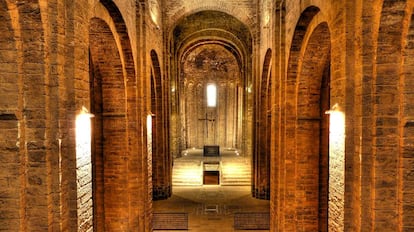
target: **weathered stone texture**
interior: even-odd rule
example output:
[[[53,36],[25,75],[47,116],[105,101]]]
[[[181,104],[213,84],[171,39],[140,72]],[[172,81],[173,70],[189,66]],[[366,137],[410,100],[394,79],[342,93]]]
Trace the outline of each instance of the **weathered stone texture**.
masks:
[[[260,198],[270,198],[272,231],[410,231],[414,229],[413,174],[414,166],[413,47],[414,23],[412,19],[414,0],[395,1],[369,0],[359,1],[311,0],[268,1],[234,0],[180,0],[151,2],[147,1],[95,0],[0,1],[0,231],[68,231],[151,230],[152,199],[164,199],[171,195],[172,158],[187,146],[201,146],[202,142],[194,140],[206,132],[199,120],[205,115],[191,109],[205,103],[197,98],[204,95],[204,75],[214,74],[224,79],[224,73],[231,77],[229,83],[217,81],[219,89],[232,104],[242,108],[237,110],[228,105],[218,110],[216,124],[217,140],[227,140],[219,145],[240,147],[253,161],[253,194]],[[75,118],[83,106],[93,114],[93,147],[81,157],[76,155]],[[180,113],[181,100],[186,100],[187,113],[194,121],[181,123]],[[217,55],[214,59],[196,59],[197,46]],[[206,62],[227,62],[225,68],[216,66],[217,70],[200,68]],[[154,114],[152,132],[147,134],[146,122],[148,114]],[[182,136],[181,124],[199,134]],[[337,122],[333,120],[335,110],[344,113],[344,121]],[[183,77],[194,77],[193,83],[184,83]],[[338,134],[333,133],[337,125],[342,126]],[[218,105],[229,104],[225,100],[219,99]]]

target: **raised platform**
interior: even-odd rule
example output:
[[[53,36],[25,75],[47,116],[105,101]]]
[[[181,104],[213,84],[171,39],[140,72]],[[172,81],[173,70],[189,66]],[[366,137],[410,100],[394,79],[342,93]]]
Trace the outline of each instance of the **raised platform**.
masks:
[[[242,186],[251,185],[251,168],[250,159],[242,156],[238,150],[234,149],[224,149],[220,150],[220,156],[203,156],[203,149],[191,149],[183,151],[182,157],[174,159],[173,174],[173,185],[184,186],[198,186],[203,185],[204,176],[203,175],[204,171],[219,171],[219,179],[218,183],[221,185],[238,185]],[[210,170],[209,163],[218,163],[218,170]]]

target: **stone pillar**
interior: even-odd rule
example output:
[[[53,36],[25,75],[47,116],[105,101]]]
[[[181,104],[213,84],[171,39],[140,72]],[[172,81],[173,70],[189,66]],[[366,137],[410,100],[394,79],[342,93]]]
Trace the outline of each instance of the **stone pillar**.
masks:
[[[253,166],[254,176],[253,174],[252,192],[253,196],[259,199],[270,199],[270,133],[271,123],[270,119],[271,101],[271,83],[270,79],[271,75],[270,65],[271,55],[271,51],[268,49],[264,62],[261,79],[258,83],[258,87],[255,96],[256,106],[255,110],[254,147]]]
[[[167,141],[166,132],[167,128],[164,126],[164,122],[167,121],[165,106],[166,97],[164,85],[162,81],[161,72],[158,56],[154,50],[151,53],[152,62],[151,81],[151,101],[152,123],[152,172],[153,194],[153,200],[157,200],[166,199],[170,197],[172,193],[171,178],[172,173],[170,172],[171,166],[168,151],[167,153],[166,139]]]

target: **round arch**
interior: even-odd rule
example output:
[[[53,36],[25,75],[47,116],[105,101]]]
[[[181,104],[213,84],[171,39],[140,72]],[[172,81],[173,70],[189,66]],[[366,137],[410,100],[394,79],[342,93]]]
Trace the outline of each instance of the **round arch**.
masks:
[[[330,109],[330,91],[329,87],[330,79],[330,33],[326,23],[321,23],[312,32],[308,41],[304,48],[305,49],[303,58],[299,68],[296,94],[297,98],[296,105],[297,109],[296,140],[296,167],[298,171],[296,175],[297,181],[297,186],[301,186],[302,190],[297,190],[299,195],[304,196],[296,200],[300,205],[298,211],[308,212],[308,215],[313,215],[310,220],[303,219],[302,223],[307,226],[312,225],[317,231],[328,231],[327,211],[328,207],[328,180],[334,177],[329,178],[329,127],[328,120],[326,112]],[[335,186],[335,189],[329,188],[332,194],[339,190],[338,196],[344,195],[344,188],[341,192],[340,186]],[[334,181],[332,184],[337,185]]]
[[[414,134],[412,129],[413,97],[413,68],[414,62],[412,57],[414,53],[412,47],[414,31],[413,9],[414,5],[412,1],[396,1],[383,0],[379,24],[375,66],[376,73],[373,82],[373,123],[373,165],[373,185],[376,186],[372,203],[373,219],[379,223],[374,223],[372,230],[378,229],[385,230],[406,229],[410,230],[414,224],[404,216],[413,213],[412,207],[411,194],[413,187],[409,174],[414,168],[412,161]]]
[[[329,155],[331,151],[329,132],[329,117],[325,114],[330,108],[330,89],[331,39],[328,24],[322,17],[317,17],[320,13],[320,8],[311,5],[303,11],[295,29],[289,55],[286,85],[285,105],[284,126],[285,136],[284,140],[285,162],[295,164],[282,167],[283,172],[295,173],[285,177],[284,182],[290,186],[289,190],[290,194],[284,197],[284,202],[296,202],[296,207],[283,210],[285,215],[296,215],[296,222],[285,220],[298,228],[306,227],[316,231],[328,231],[328,191],[337,191],[329,186],[328,180],[332,178],[343,184],[344,180],[331,175],[329,171],[330,164]],[[338,189],[335,197],[339,197],[343,211],[344,189]],[[338,169],[344,165],[344,159],[338,158]],[[343,213],[341,217],[335,219],[335,221],[343,222]],[[343,158],[344,154],[343,148],[339,153]],[[303,218],[304,213],[312,216]],[[344,171],[339,171],[339,175],[343,175]]]
[[[271,128],[270,114],[271,110],[271,76],[272,50],[269,48],[266,52],[264,59],[261,78],[258,81],[256,89],[257,95],[256,94],[255,115],[255,130],[254,143],[255,145],[253,153],[253,160],[252,164],[253,168],[252,191],[253,196],[259,199],[263,199],[270,200],[270,140],[271,136],[270,132]]]
[[[95,221],[95,225],[102,228],[106,221],[110,221],[110,226],[116,227],[117,223],[122,224],[124,228],[130,228],[143,230],[150,227],[151,216],[149,212],[152,208],[147,205],[152,201],[149,192],[152,187],[148,177],[152,174],[151,168],[148,164],[148,150],[144,149],[148,144],[142,138],[142,134],[146,135],[143,122],[147,120],[148,109],[146,104],[139,104],[139,95],[144,93],[136,90],[147,80],[140,80],[136,69],[140,52],[135,49],[129,36],[136,29],[128,27],[115,1],[101,0],[94,5],[90,20],[89,40],[90,44],[90,71],[91,95],[93,111],[102,111],[95,118],[95,147],[98,151],[93,152],[99,156],[95,155],[94,166],[96,175],[94,189],[95,202],[100,200],[100,204],[94,204],[94,214],[99,216]],[[103,184],[102,180],[105,176],[105,170],[112,171],[104,166],[108,165],[115,170],[118,164],[119,168],[115,176],[119,185],[117,190],[123,191],[123,197],[118,196],[121,192],[109,191],[120,203],[112,211],[110,204],[105,204],[105,196],[101,193],[103,188],[96,185]],[[108,140],[100,141],[105,133],[118,136],[111,141],[123,147],[111,153],[117,162],[113,162],[107,159],[103,160],[99,157],[102,153],[102,148]],[[116,94],[114,98],[107,101],[105,99],[105,92]],[[140,4],[136,4],[137,15],[142,10]],[[104,120],[112,120],[115,124],[104,123]],[[118,104],[111,105],[117,98]],[[136,21],[142,23],[139,16]],[[111,129],[117,132],[112,134]],[[129,201],[124,201],[126,196]],[[119,153],[119,156],[113,155]]]
[[[180,86],[182,71],[182,64],[183,58],[193,51],[201,46],[210,46],[214,44],[220,45],[234,55],[241,68],[241,72],[243,83],[243,87],[236,93],[245,97],[243,89],[247,86],[251,86],[252,80],[251,69],[252,65],[251,56],[246,54],[251,54],[252,48],[252,37],[249,28],[233,16],[220,11],[210,10],[205,10],[192,13],[182,17],[176,21],[176,23],[169,33],[169,49],[172,55],[169,61],[172,68],[170,70],[172,92],[171,103],[172,120],[171,125],[172,135],[178,135],[181,131],[182,127],[180,118],[174,115],[180,115],[180,110],[178,101],[180,94]],[[180,155],[183,145],[172,137],[171,140],[171,150],[175,157]],[[247,98],[239,100],[243,105],[239,110],[244,110],[243,117],[248,117],[246,115],[248,104],[253,105]],[[247,135],[250,127],[244,125],[239,125],[241,135]],[[247,153],[252,154],[248,144],[241,149]],[[252,140],[250,138],[245,140]]]
[[[104,225],[106,229],[115,228],[118,223],[117,215],[122,215],[124,211],[128,208],[122,196],[127,192],[127,185],[128,179],[126,173],[128,169],[128,165],[126,161],[128,156],[127,131],[126,98],[125,81],[122,67],[120,54],[114,38],[109,27],[104,21],[94,17],[90,22],[90,31],[89,36],[90,40],[91,104],[91,112],[95,115],[93,160],[94,174],[95,179],[93,180],[94,190],[94,205],[95,225],[98,230]],[[110,191],[105,191],[108,189],[113,189]]]
[[[152,170],[153,200],[159,200],[166,199],[172,195],[172,161],[168,151],[168,125],[164,125],[167,120],[167,100],[165,92],[165,84],[162,78],[161,69],[157,52],[155,50],[151,50],[150,54],[151,60],[151,103],[152,125]]]

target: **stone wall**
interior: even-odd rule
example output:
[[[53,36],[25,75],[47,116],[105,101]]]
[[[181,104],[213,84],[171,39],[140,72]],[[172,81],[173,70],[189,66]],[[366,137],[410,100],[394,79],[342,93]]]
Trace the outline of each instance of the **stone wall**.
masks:
[[[308,59],[307,56],[322,57],[319,53],[325,46],[322,38],[318,38],[315,44],[311,41],[321,24],[326,23],[328,30],[322,34],[328,34],[330,77],[330,104],[329,177],[329,216],[327,228],[331,231],[347,231],[376,230],[380,231],[401,230],[411,230],[412,224],[406,219],[412,216],[411,203],[405,199],[411,195],[410,181],[407,177],[413,168],[407,151],[411,150],[411,139],[408,113],[410,93],[405,90],[411,84],[410,63],[410,37],[412,1],[363,1],[356,4],[349,2],[338,3],[333,1],[289,1],[284,3],[285,24],[275,25],[275,34],[281,33],[286,35],[285,40],[275,44],[276,49],[284,48],[285,53],[282,60],[273,63],[286,68],[286,72],[275,73],[275,80],[282,80],[275,88],[274,101],[280,105],[280,114],[272,116],[277,120],[276,127],[281,134],[273,134],[276,148],[273,152],[272,172],[277,178],[272,177],[272,183],[277,183],[272,191],[272,213],[278,220],[272,227],[277,230],[306,230],[316,225],[301,216],[310,214],[302,208],[304,199],[309,199],[301,193],[304,187],[303,180],[314,179],[318,167],[312,167],[311,163],[301,164],[303,157],[302,145],[308,143],[312,130],[303,131],[303,119],[321,120],[313,117],[302,117],[312,102],[304,102],[303,91],[312,92],[316,88],[302,87],[308,85],[302,80],[319,72],[317,68],[324,64],[314,59]],[[342,139],[338,140],[335,134],[341,121],[336,118],[337,111],[344,115]],[[312,67],[311,72],[307,72],[308,67]],[[318,47],[312,52],[311,47]]]
[[[150,190],[150,170],[138,171],[147,166],[146,137],[142,136],[145,126],[145,120],[149,106],[144,98],[146,82],[145,73],[138,72],[138,67],[145,66],[145,55],[150,53],[142,45],[145,41],[145,30],[142,26],[148,12],[142,11],[135,1],[120,1],[119,6],[107,1],[97,2],[79,0],[68,2],[60,1],[22,2],[0,1],[0,32],[0,77],[1,88],[0,113],[1,141],[0,145],[2,165],[0,174],[1,192],[0,200],[1,204],[0,229],[8,231],[92,231],[94,219],[103,222],[96,229],[100,231],[122,221],[121,227],[150,230],[151,201]],[[126,94],[120,98],[105,98],[107,112],[125,112],[126,120],[112,126],[117,132],[110,135],[115,136],[122,130],[121,137],[112,140],[114,144],[105,144],[119,150],[123,155],[117,157],[118,161],[105,163],[96,159],[96,154],[88,152],[82,157],[77,157],[75,146],[75,119],[83,107],[91,112],[91,92],[90,51],[89,34],[91,18],[100,18],[110,29],[100,32],[111,33],[115,44],[112,51],[119,55],[104,58],[118,60],[118,65],[101,67],[102,77],[108,77],[113,70],[118,70]],[[110,179],[95,176],[92,180],[92,171],[100,173],[106,165],[105,173],[109,173],[113,167],[113,178],[119,173],[117,180],[122,177],[100,201],[98,196],[104,185],[110,185]],[[104,88],[103,95],[108,96],[114,94],[122,96],[112,88]],[[98,202],[106,202],[103,208],[97,207],[92,208],[92,198]],[[111,45],[94,54],[105,57]],[[114,212],[122,210],[122,214],[113,214],[98,210],[107,208]],[[110,206],[115,199],[119,199],[122,203]],[[150,45],[159,50],[160,43]],[[105,60],[94,60],[103,65]],[[119,190],[120,195],[109,195]],[[105,78],[106,83],[110,83],[111,78]],[[116,99],[125,104],[118,105]],[[111,127],[108,121],[104,126]],[[92,195],[94,187],[96,195]],[[103,116],[99,115],[94,120]],[[107,131],[103,135],[109,135]]]
[[[163,18],[164,32],[166,36],[166,50],[169,51],[169,59],[167,63],[171,84],[173,89],[179,90],[179,84],[181,76],[180,69],[182,56],[191,46],[207,37],[212,37],[217,38],[211,42],[222,44],[231,48],[234,52],[241,63],[243,85],[247,88],[248,85],[252,86],[252,69],[253,63],[250,61],[256,56],[247,55],[254,53],[254,41],[257,37],[258,30],[256,30],[257,21],[256,2],[252,1],[239,1],[235,2],[229,1],[205,1],[201,2],[189,1],[163,1]],[[244,154],[251,155],[252,141],[252,105],[253,99],[241,92],[239,95],[244,95],[243,102],[243,114],[238,116],[243,117],[242,133],[241,145]],[[174,92],[171,99],[171,135],[171,151],[174,156],[178,156],[181,150],[185,149],[182,141],[179,136],[181,129],[178,104],[179,93]]]
[[[257,25],[256,12],[258,2],[247,0],[233,0],[229,1],[223,0],[218,1],[210,0],[199,2],[201,1],[193,0],[188,1],[182,0],[174,0],[172,1],[164,0],[162,4],[163,4],[163,23],[166,29],[170,32],[174,28],[176,23],[183,17],[200,11],[207,10],[211,10],[224,12],[232,15],[249,26],[250,30],[254,30],[255,26]]]
[[[160,68],[162,113],[165,117],[177,108],[179,96],[174,94],[180,63],[172,34],[180,20],[204,10],[220,12],[235,24],[220,27],[241,37],[233,40],[227,33],[199,34],[209,40],[219,35],[235,49],[236,58],[242,63],[243,87],[263,100],[247,94],[244,101],[243,142],[248,154],[256,146],[270,144],[270,171],[271,225],[273,231],[376,231],[413,230],[413,133],[412,107],[413,103],[412,18],[414,1],[363,0],[338,2],[334,0],[246,1],[89,1],[84,0],[14,1],[0,0],[0,213],[0,229],[8,231],[91,231],[94,219],[98,231],[117,229],[151,231],[152,175],[152,157],[145,120],[151,111],[151,96],[152,50],[158,55]],[[75,118],[83,107],[94,113],[94,144],[90,157],[77,160],[75,132]],[[269,98],[260,95],[263,73],[269,72],[264,64],[269,49],[271,53],[270,118],[270,143],[266,135],[259,139],[265,143],[253,144],[254,136],[269,133],[269,122],[253,106],[255,99],[262,104]],[[170,128],[173,136],[171,144],[166,130],[155,131],[165,139],[156,145],[164,159],[157,169],[172,163],[170,146],[178,144],[177,125],[171,125],[177,118],[157,122],[157,127]],[[333,137],[334,124],[340,124],[338,141],[326,134],[328,126]],[[332,120],[338,111],[344,115],[343,121]],[[253,115],[263,121],[254,127]],[[168,182],[169,171],[161,175]],[[264,169],[259,163],[255,171]]]
[[[201,148],[205,145],[218,145],[222,148],[241,148],[236,146],[242,143],[236,139],[239,138],[237,126],[240,124],[242,119],[237,117],[241,112],[242,107],[238,105],[239,101],[242,97],[238,94],[242,88],[242,82],[240,68],[237,62],[236,57],[220,45],[215,45],[204,45],[194,49],[184,58],[183,65],[183,74],[180,80],[180,89],[182,89],[182,93],[180,102],[181,106],[183,131],[183,147],[188,148],[196,147]],[[217,87],[216,106],[212,107],[207,106],[207,84],[213,84]]]

